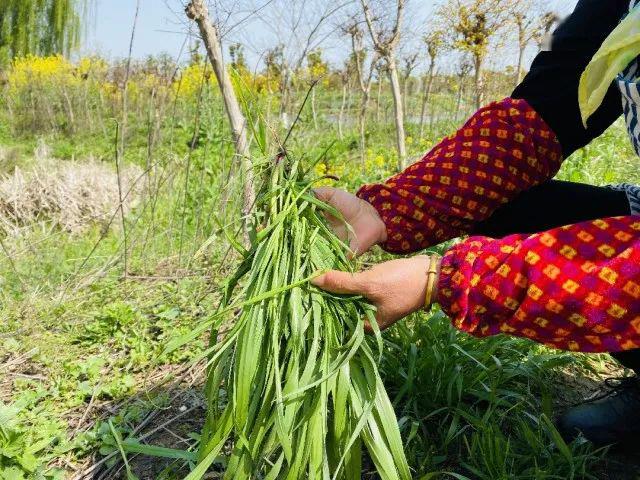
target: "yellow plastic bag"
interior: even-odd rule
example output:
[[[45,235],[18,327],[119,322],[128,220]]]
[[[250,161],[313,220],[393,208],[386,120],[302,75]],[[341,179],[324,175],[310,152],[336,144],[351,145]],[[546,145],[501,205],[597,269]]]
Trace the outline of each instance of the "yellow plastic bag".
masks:
[[[601,105],[611,84],[616,78],[640,53],[640,6],[633,9],[630,13],[609,36],[595,55],[581,76],[579,88],[579,102],[583,123],[585,127],[589,118]]]

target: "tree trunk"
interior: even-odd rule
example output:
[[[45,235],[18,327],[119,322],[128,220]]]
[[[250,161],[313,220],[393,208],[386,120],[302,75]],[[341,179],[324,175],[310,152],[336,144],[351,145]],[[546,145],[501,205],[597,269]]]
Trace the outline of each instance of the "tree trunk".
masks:
[[[402,96],[395,58],[393,57],[388,57],[387,60],[392,93],[394,104],[394,117],[396,129],[396,142],[398,158],[398,167],[400,171],[404,169],[406,157],[405,132],[404,127],[404,117]]]
[[[342,98],[341,105],[338,117],[338,134],[340,139],[343,139],[343,125],[344,113],[346,105],[347,99],[347,84],[343,82],[342,89]]]
[[[346,115],[346,126],[350,126],[352,122],[352,116],[353,94],[353,90],[350,85],[347,90]]]
[[[210,21],[207,7],[204,0],[192,0],[186,8],[186,15],[197,23],[202,39],[204,43],[222,95],[225,108],[230,124],[234,142],[236,156],[240,161],[243,178],[243,208],[242,212],[245,219],[245,241],[248,241],[249,216],[255,200],[255,196],[253,172],[247,135],[247,124],[232,86],[231,80],[225,68],[220,39],[217,29]]]
[[[363,171],[365,170],[366,148],[366,115],[369,102],[370,94],[370,87],[365,91],[363,91],[359,115],[359,129],[360,139],[361,161]]]
[[[433,103],[431,105],[431,111],[429,117],[429,133],[433,132],[434,127],[434,123],[436,119],[438,116],[437,104]]]
[[[457,122],[459,117],[459,113],[461,108],[462,99],[464,91],[464,81],[465,81],[464,77],[460,77],[457,96],[456,105],[455,115],[454,118],[455,122]]]
[[[475,105],[476,109],[480,109],[484,101],[483,94],[484,85],[483,84],[483,62],[484,58],[477,54],[474,59],[474,64],[475,70],[474,74],[475,92]]]
[[[523,45],[522,42],[519,46],[519,51],[516,71],[515,82],[515,87],[517,87],[520,83],[522,79],[522,70],[523,64],[526,45]]]
[[[409,76],[405,76],[407,77],[403,77],[402,90],[402,99],[404,119],[405,123],[408,121],[408,108],[407,104],[408,100],[409,84]]]
[[[419,131],[420,138],[424,137],[423,136],[424,130],[424,123],[427,105],[429,101],[433,85],[434,76],[435,72],[435,61],[433,58],[430,63],[427,80],[424,85],[424,89],[421,109]]]
[[[315,130],[318,130],[318,119],[316,107],[316,86],[312,86],[311,96],[311,100],[312,116]]]
[[[378,81],[377,97],[376,106],[376,120],[379,124],[380,120],[381,103],[382,89],[382,78],[383,77],[379,76]]]

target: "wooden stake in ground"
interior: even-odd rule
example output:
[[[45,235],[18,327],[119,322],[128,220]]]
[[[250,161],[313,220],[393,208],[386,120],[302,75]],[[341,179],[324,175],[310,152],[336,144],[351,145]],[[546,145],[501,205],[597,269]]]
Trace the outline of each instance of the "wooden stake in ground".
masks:
[[[243,176],[243,218],[248,222],[250,212],[255,200],[254,178],[247,135],[247,123],[241,109],[230,79],[225,67],[219,33],[215,25],[210,21],[208,9],[204,0],[192,0],[185,9],[187,17],[196,22],[217,80],[231,128],[234,141],[236,155],[240,162]],[[245,237],[248,231],[245,227]]]

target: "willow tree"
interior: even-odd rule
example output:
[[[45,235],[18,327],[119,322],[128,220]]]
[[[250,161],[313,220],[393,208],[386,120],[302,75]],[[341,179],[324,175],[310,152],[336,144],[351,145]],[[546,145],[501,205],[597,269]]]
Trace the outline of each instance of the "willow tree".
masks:
[[[16,57],[31,54],[43,55],[60,54],[67,55],[80,44],[83,22],[87,14],[88,0],[0,0],[0,63],[6,63]]]

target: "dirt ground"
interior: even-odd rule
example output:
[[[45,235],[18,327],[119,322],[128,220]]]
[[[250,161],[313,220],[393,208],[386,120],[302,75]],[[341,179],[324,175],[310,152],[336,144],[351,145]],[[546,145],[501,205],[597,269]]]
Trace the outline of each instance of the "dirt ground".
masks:
[[[189,370],[184,371],[168,372],[159,372],[157,376],[158,381],[170,374],[174,379],[170,384],[151,387],[157,393],[158,389],[164,389],[172,400],[166,408],[152,412],[144,419],[135,436],[147,444],[183,449],[191,441],[190,434],[201,430],[205,415],[205,402],[202,392],[203,376],[202,371]],[[605,378],[622,376],[626,373],[615,362],[611,361],[600,365],[597,372],[573,369],[557,372],[554,378],[556,394],[554,409],[557,414],[572,406],[601,393]],[[603,480],[640,480],[640,443],[625,451],[611,450],[606,455],[606,463],[602,471],[592,473]],[[78,465],[73,480],[109,480],[126,479],[126,472],[121,461],[108,468],[105,457],[96,454],[83,465]],[[173,461],[139,455],[130,457],[131,468],[140,480],[157,480],[161,472],[169,466],[173,478],[180,478],[186,475],[186,470]],[[77,428],[82,429],[104,415],[114,415],[125,404],[113,405],[104,404],[95,407],[93,414],[79,420],[83,425],[78,424]],[[14,365],[13,373],[23,375],[37,375],[40,373],[29,367],[30,361],[21,361]],[[221,478],[223,472],[210,472],[206,478],[212,479]]]
[[[146,443],[174,448],[184,448],[189,433],[200,431],[205,413],[204,398],[198,385],[191,385],[180,393],[168,408],[150,420],[140,434],[144,436]],[[602,393],[604,378],[623,376],[625,372],[612,360],[603,365],[598,373],[581,370],[570,370],[558,372],[553,381],[557,385],[555,401],[556,410],[559,414],[563,410],[601,393]],[[605,457],[607,461],[603,471],[592,473],[598,478],[605,480],[640,480],[640,443],[627,451],[610,450]],[[141,480],[156,480],[160,472],[171,465],[171,461],[141,456],[131,457],[131,465],[134,472]],[[102,465],[87,476],[78,476],[74,480],[90,480],[125,479],[126,475],[122,464],[117,464],[111,468],[106,468]],[[221,478],[223,472],[211,472],[206,478]],[[171,473],[180,476],[187,473],[177,467]]]

